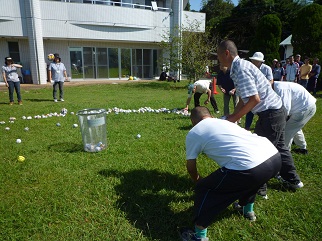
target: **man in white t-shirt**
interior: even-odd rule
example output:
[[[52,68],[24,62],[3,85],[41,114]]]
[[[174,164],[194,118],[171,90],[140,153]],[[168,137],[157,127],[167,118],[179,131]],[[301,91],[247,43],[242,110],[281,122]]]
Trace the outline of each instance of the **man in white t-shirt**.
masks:
[[[212,88],[213,82],[209,80],[199,80],[194,83],[195,84],[190,84],[188,87],[188,97],[186,103],[186,107],[183,109],[187,110],[189,109],[189,105],[191,101],[192,95],[194,95],[194,103],[195,107],[200,106],[200,98],[202,94],[207,94],[207,98],[205,102],[203,103],[206,105],[210,102],[213,108],[215,113],[219,113],[218,107],[214,96]]]
[[[291,150],[291,145],[294,137],[294,143],[300,148],[293,151],[302,154],[308,154],[307,145],[302,129],[307,122],[313,117],[316,111],[316,99],[301,85],[295,83],[289,82],[282,82],[278,81],[274,82],[272,86],[275,92],[282,98],[283,104],[287,111],[288,119],[285,126],[285,145]]]
[[[281,167],[281,160],[279,152],[276,148],[267,138],[256,135],[228,121],[215,118],[212,117],[208,109],[200,106],[191,110],[191,120],[194,127],[189,132],[186,137],[186,164],[187,170],[191,177],[196,183],[195,190],[196,194],[194,206],[195,210],[195,230],[184,229],[180,235],[185,236],[190,235],[198,240],[206,239],[207,228],[212,222],[218,214],[235,201],[239,199],[239,204],[234,205],[242,209],[244,217],[252,221],[256,219],[253,209],[256,194],[259,188],[278,173]],[[197,156],[203,153],[216,162],[221,167],[205,178],[201,178],[197,169]]]

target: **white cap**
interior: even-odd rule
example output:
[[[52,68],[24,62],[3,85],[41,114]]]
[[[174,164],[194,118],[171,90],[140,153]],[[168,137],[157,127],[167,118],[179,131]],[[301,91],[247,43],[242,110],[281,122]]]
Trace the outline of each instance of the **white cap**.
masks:
[[[259,52],[255,52],[252,57],[249,58],[249,59],[258,61],[263,62],[265,62],[263,53]]]

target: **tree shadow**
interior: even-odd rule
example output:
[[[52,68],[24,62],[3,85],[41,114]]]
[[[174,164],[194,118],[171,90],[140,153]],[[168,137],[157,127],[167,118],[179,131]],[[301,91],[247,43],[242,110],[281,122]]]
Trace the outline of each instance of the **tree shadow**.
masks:
[[[142,231],[146,237],[150,237],[153,239],[168,241],[168,240],[178,240],[177,226],[192,226],[192,205],[190,203],[192,198],[188,191],[192,191],[192,185],[188,178],[184,178],[170,173],[160,172],[156,170],[133,170],[126,172],[121,172],[114,170],[102,170],[98,173],[105,177],[113,176],[120,179],[121,183],[114,188],[116,192],[120,197],[116,204],[122,211],[126,213],[127,217],[134,226]],[[190,207],[185,210],[173,210],[179,207],[183,208],[181,203],[185,203]]]

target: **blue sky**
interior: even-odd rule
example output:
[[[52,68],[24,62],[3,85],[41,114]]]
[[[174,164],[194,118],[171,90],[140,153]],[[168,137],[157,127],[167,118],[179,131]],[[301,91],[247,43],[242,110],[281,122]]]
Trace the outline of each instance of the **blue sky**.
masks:
[[[199,11],[201,7],[201,0],[189,0],[189,1],[191,5],[191,9],[194,10]],[[238,5],[238,0],[232,0],[232,1],[236,7],[237,3]]]

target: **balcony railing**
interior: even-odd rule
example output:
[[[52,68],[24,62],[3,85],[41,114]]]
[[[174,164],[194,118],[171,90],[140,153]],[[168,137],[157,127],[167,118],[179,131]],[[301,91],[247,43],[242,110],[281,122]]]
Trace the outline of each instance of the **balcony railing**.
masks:
[[[164,8],[164,7],[144,5],[124,2],[120,1],[101,0],[41,0],[44,1],[56,1],[72,3],[79,3],[94,4],[105,5],[123,7],[132,8],[136,8],[149,10],[158,11],[164,11],[171,12],[171,9],[169,8]]]

